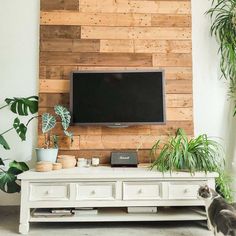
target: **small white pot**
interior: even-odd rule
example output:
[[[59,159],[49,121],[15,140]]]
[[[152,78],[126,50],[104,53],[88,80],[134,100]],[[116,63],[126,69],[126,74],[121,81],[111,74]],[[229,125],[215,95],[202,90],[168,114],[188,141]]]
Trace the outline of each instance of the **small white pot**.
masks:
[[[37,162],[43,161],[48,162],[56,163],[58,153],[58,149],[56,148],[51,148],[47,149],[41,148],[37,148],[35,149],[37,158]]]

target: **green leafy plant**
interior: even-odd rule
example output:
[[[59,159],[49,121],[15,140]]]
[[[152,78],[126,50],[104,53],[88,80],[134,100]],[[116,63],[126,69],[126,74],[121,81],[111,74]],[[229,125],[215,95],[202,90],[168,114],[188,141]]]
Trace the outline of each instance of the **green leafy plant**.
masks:
[[[7,170],[5,164],[8,159],[0,158],[0,189],[7,193],[11,193],[20,192],[20,186],[17,182],[17,175],[29,169],[26,163],[23,162],[11,161]],[[0,110],[7,107],[15,114],[22,116],[27,116],[30,114],[32,115],[38,112],[38,97],[34,96],[30,97],[22,98],[9,98],[5,99],[5,104],[0,109]],[[6,134],[14,130],[15,130],[17,134],[22,141],[25,141],[26,139],[27,128],[31,120],[36,117],[31,117],[27,123],[28,124],[21,123],[20,118],[16,117],[11,127],[5,131],[0,134],[0,146],[6,150],[10,150],[10,146],[7,141],[5,137]]]
[[[210,31],[212,36],[215,36],[219,44],[219,52],[221,56],[220,67],[222,72],[222,76],[229,81],[229,94],[231,98],[235,101],[234,115],[236,115],[236,0],[213,0],[211,9],[208,10],[207,13],[212,19],[212,23]]]
[[[49,148],[51,145],[51,141],[53,138],[53,144],[54,148],[58,148],[58,136],[56,135],[51,135],[51,131],[55,128],[57,120],[56,119],[57,117],[53,115],[48,113],[44,113],[43,115],[42,113],[42,131],[44,135],[44,146],[45,148]],[[67,130],[70,124],[71,116],[69,111],[64,107],[60,105],[56,105],[54,108],[55,113],[61,120],[61,124],[65,135],[71,139],[71,144],[73,141],[73,133],[72,133]]]
[[[151,165],[151,169],[155,169],[162,172],[171,172],[181,170],[188,171],[192,174],[198,171],[211,172],[217,172],[219,176],[216,181],[217,189],[228,201],[232,201],[232,192],[229,186],[229,180],[225,174],[224,170],[225,164],[223,147],[217,142],[208,138],[205,134],[189,140],[187,136],[183,130],[179,129],[174,137],[170,137],[170,139],[164,144],[162,148],[160,146],[160,140],[157,141],[152,148],[150,155],[156,159]]]

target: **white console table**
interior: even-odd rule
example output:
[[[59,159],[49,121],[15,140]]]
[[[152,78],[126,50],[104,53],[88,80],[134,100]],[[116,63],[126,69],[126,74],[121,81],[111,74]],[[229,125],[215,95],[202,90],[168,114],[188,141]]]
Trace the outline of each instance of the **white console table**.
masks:
[[[18,177],[21,181],[21,203],[19,232],[23,234],[27,234],[29,230],[29,222],[68,222],[129,221],[160,221],[183,220],[206,220],[206,213],[195,210],[190,206],[203,206],[203,202],[197,199],[197,191],[200,185],[207,185],[214,189],[215,187],[215,181],[216,173],[197,173],[191,176],[188,172],[167,173],[163,175],[162,173],[143,168],[122,168],[100,167],[92,167],[88,168],[80,168],[66,169],[44,173],[36,172],[32,170],[22,173]],[[87,215],[64,217],[36,217],[31,214],[31,210],[37,208],[73,208],[76,207],[97,207],[99,210],[97,215]],[[159,206],[157,214],[147,214],[143,213],[133,214],[129,214],[125,209],[130,206]],[[178,211],[167,206],[183,206],[184,208]]]

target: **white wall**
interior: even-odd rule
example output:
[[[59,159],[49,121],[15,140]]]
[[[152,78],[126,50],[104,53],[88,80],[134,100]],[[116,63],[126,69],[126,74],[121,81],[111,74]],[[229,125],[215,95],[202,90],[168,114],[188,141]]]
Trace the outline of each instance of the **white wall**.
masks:
[[[209,135],[215,137],[221,137],[227,149],[228,161],[230,167],[234,159],[236,160],[234,147],[236,143],[236,128],[235,119],[232,118],[232,110],[227,99],[227,86],[224,80],[218,80],[220,73],[218,65],[217,45],[214,39],[209,36],[210,19],[204,15],[205,11],[210,7],[210,1],[202,0],[192,0],[193,22],[193,77],[194,99],[194,112],[195,134],[207,133]],[[37,94],[38,74],[38,65],[39,11],[39,0],[0,0],[0,37],[1,41],[0,46],[0,102],[6,97],[17,96],[24,96]],[[27,142],[21,143],[14,133],[7,136],[14,148],[9,152],[4,152],[0,149],[0,156],[6,156],[13,159],[30,159],[36,142],[36,123],[28,132]],[[19,202],[19,194],[15,195],[5,195],[0,192],[0,205],[11,204],[15,204]],[[8,112],[0,112],[1,118],[0,131],[4,130],[4,128],[10,126],[14,116]]]
[[[21,96],[29,96],[37,94],[38,78],[38,59],[39,17],[39,0],[0,0],[0,106],[3,105],[3,101],[6,97]],[[4,151],[0,147],[0,157],[5,157],[18,160],[31,160],[33,147],[35,146],[36,140],[36,122],[29,127],[27,138],[27,141],[22,143],[15,133],[15,130],[5,136],[12,147],[10,151]],[[11,126],[15,115],[6,109],[0,111],[0,133],[1,133]],[[19,202],[19,194],[10,195],[4,194],[0,190],[0,205],[15,204]]]
[[[227,167],[229,172],[236,176],[236,167],[234,163],[236,160],[236,150],[235,146],[236,142],[236,117],[233,119],[233,105],[228,96],[227,82],[223,79],[219,80],[221,76],[219,65],[219,56],[217,55],[218,45],[215,39],[211,37],[209,32],[211,21],[209,17],[203,14],[210,8],[212,1],[200,0],[192,0],[193,28],[193,79],[194,99],[193,97],[194,105],[194,115],[195,135],[205,133],[214,138],[220,138],[220,141],[226,149]],[[236,189],[236,183],[234,183],[234,189]]]

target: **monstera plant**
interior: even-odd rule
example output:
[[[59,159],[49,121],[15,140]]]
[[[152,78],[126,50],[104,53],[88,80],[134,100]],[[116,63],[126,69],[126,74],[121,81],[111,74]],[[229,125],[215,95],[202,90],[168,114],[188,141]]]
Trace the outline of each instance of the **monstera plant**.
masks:
[[[34,117],[32,115],[38,112],[38,96],[30,96],[32,97],[20,98],[9,98],[5,99],[5,104],[0,109],[0,110],[8,107],[13,113],[17,115],[15,118],[11,127],[5,131],[0,133],[0,148],[4,148],[6,150],[10,150],[11,146],[6,139],[6,134],[14,130],[22,141],[26,140],[27,127]],[[5,163],[10,160],[0,157],[0,189],[7,193],[11,193],[20,192],[20,186],[17,182],[17,175],[29,169],[26,163],[22,162],[12,161],[9,163],[9,167],[6,167]],[[18,116],[31,116],[32,116],[25,125],[21,122]]]
[[[61,119],[61,124],[65,135],[70,138],[71,142],[73,142],[73,134],[67,130],[70,124],[71,116],[69,111],[64,107],[60,105],[55,105],[54,109],[56,116],[53,115],[49,113],[45,113],[41,115],[42,121],[42,132],[44,135],[44,147],[42,148],[37,148],[36,151],[38,161],[45,161],[56,162],[56,160],[58,152],[58,136],[53,134],[52,135],[52,131],[55,127],[57,122],[57,118]]]
[[[212,23],[210,31],[212,36],[216,38],[219,44],[219,53],[221,57],[220,63],[220,67],[222,72],[222,76],[229,82],[229,95],[233,100],[235,104],[234,115],[236,115],[236,60],[236,0],[213,0],[211,9],[208,10],[207,13],[212,19]]]

